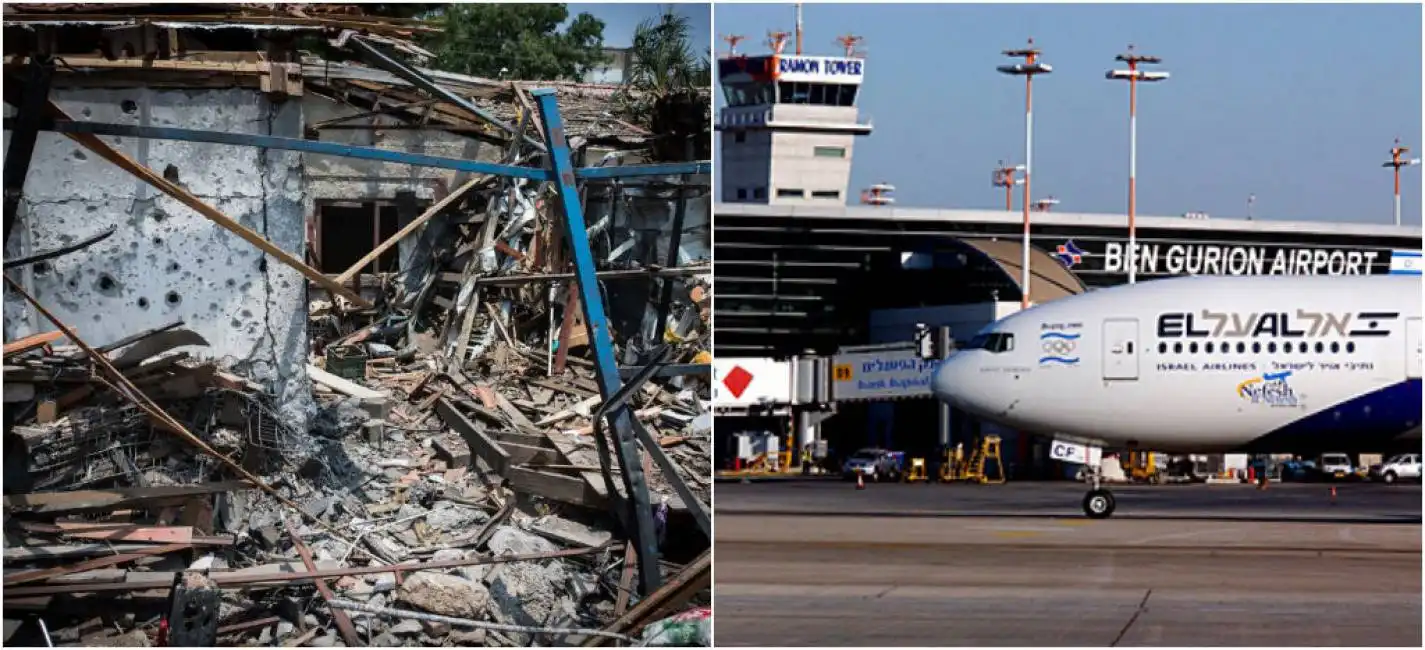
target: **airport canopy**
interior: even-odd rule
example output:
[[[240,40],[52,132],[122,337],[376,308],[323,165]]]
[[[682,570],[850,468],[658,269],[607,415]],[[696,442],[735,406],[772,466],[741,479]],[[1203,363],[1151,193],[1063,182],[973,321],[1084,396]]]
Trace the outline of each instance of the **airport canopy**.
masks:
[[[1030,302],[1038,304],[1060,298],[1084,293],[1086,288],[1076,275],[1046,251],[1030,246]],[[955,241],[992,261],[1004,274],[1007,282],[1023,293],[1021,282],[1023,250],[1022,242],[1017,240],[978,238],[959,238]]]

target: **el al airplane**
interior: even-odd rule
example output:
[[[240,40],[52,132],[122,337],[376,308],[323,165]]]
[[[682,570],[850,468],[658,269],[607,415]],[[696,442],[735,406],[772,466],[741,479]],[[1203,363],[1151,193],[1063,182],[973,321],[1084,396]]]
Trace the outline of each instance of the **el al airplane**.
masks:
[[[1111,446],[1175,453],[1249,452],[1254,453],[1384,452],[1403,444],[1419,453],[1422,414],[1421,353],[1422,284],[1419,275],[1305,276],[1183,277],[1108,288],[1039,305],[991,324],[943,362],[932,380],[936,397],[979,417],[1020,430],[1054,436],[1051,457],[1090,464],[1094,481],[1082,505],[1091,518],[1110,517],[1116,505],[1112,494],[1101,486],[1101,448]]]

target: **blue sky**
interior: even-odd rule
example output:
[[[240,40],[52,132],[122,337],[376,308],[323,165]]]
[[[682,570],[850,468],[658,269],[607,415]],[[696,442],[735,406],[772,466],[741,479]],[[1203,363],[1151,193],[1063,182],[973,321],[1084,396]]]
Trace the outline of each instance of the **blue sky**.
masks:
[[[650,3],[629,2],[625,3],[569,3],[568,7],[571,17],[580,13],[589,13],[605,22],[604,41],[608,47],[629,47],[636,27],[642,20],[659,16],[665,7],[671,4],[675,13],[689,17],[691,30],[690,38],[699,55],[706,55],[712,41],[711,24],[711,6],[706,3]]]
[[[1418,157],[1421,145],[1421,5],[1214,5],[1204,4],[1072,5],[896,5],[808,4],[804,6],[805,54],[838,54],[835,36],[849,32],[864,37],[867,77],[859,102],[862,118],[874,121],[875,132],[858,140],[852,171],[852,192],[880,180],[894,184],[901,206],[1003,209],[1003,190],[990,187],[990,170],[998,160],[1023,162],[1024,82],[996,72],[994,66],[1010,62],[1000,51],[1022,47],[1031,35],[1055,71],[1034,81],[1034,197],[1057,196],[1061,212],[1125,212],[1128,163],[1128,87],[1103,76],[1130,42],[1142,53],[1160,56],[1172,79],[1138,89],[1138,214],[1173,215],[1194,211],[1230,219],[1245,216],[1247,196],[1256,194],[1255,218],[1392,223],[1392,178],[1384,163],[1396,136]],[[789,4],[717,4],[714,11],[718,33],[747,35],[741,51],[761,54],[767,31],[794,28],[794,8]],[[1421,166],[1401,170],[1404,222],[1421,224]]]

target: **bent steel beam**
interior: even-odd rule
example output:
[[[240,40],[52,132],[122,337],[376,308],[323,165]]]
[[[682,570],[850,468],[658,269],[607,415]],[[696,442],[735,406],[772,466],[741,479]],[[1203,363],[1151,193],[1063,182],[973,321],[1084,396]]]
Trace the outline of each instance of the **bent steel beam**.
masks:
[[[43,123],[39,129],[67,134],[84,134],[200,142],[238,146],[250,146],[379,161],[537,180],[553,180],[549,171],[545,169],[425,155],[393,150],[266,135],[232,133],[165,127],[158,127],[64,120],[54,120]],[[698,162],[579,168],[572,170],[577,178],[586,179],[709,173],[711,162]],[[5,130],[15,128],[17,124],[12,117],[3,121]]]
[[[544,144],[526,135],[515,127],[497,118],[491,113],[475,106],[466,99],[439,85],[426,76],[387,55],[363,39],[346,32],[341,37],[347,46],[354,50],[372,65],[399,77],[438,98],[448,102],[524,141],[543,153],[549,151]]]
[[[573,254],[580,299],[595,356],[595,367],[601,395],[606,401],[619,394],[622,382],[615,356],[612,338],[590,246],[569,147],[553,90],[537,90],[532,93],[539,109],[549,147],[548,161],[553,171],[553,181],[563,209],[565,232]],[[641,458],[632,425],[632,417],[626,405],[618,404],[610,412],[630,513],[628,531],[638,550],[641,592],[645,594],[654,594],[661,582],[654,523]]]

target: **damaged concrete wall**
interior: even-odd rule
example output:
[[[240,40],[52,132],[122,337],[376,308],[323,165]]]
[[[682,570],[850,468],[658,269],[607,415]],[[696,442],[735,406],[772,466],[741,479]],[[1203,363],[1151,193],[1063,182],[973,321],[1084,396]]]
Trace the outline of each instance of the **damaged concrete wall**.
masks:
[[[32,268],[25,276],[33,295],[91,344],[100,345],[180,319],[209,342],[209,348],[186,348],[194,357],[216,359],[269,386],[277,393],[285,415],[305,424],[311,400],[305,369],[307,345],[306,281],[298,272],[262,254],[257,248],[63,136],[41,132],[26,181],[24,203],[6,257],[55,248],[117,225],[117,233],[101,243]],[[299,258],[305,247],[302,154],[245,147],[103,136],[104,140]],[[77,120],[301,137],[303,116],[301,102],[271,103],[256,91],[239,89],[192,90],[60,88],[51,95]],[[53,328],[8,291],[5,296],[4,337],[10,340]]]
[[[395,201],[398,192],[411,191],[428,206],[469,180],[469,174],[452,170],[331,156],[308,154],[306,158],[305,178],[307,182],[309,214],[314,214],[317,201]],[[322,141],[372,147],[441,157],[497,161],[504,152],[472,138],[435,129],[323,129],[320,133]],[[312,124],[365,112],[354,107],[311,94],[304,96],[303,105],[307,123]],[[400,120],[387,116],[357,118],[342,124],[399,124]],[[402,268],[408,265],[417,237],[404,239],[399,246]]]

